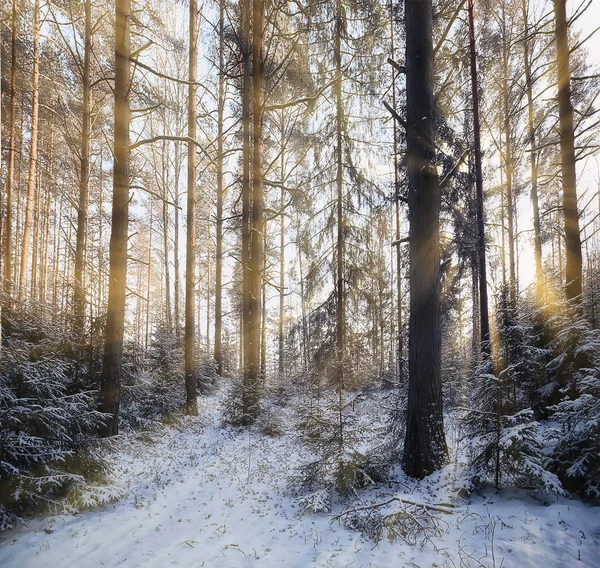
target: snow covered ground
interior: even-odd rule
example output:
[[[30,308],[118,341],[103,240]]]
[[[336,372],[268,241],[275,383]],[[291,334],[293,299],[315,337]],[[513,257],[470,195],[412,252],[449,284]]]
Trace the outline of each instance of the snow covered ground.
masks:
[[[187,418],[177,426],[123,435],[113,478],[125,495],[118,503],[75,515],[46,516],[28,521],[26,525],[0,536],[0,567],[134,567],[195,566],[218,567],[386,567],[415,566],[596,567],[600,566],[600,510],[562,497],[547,505],[523,492],[486,492],[464,499],[456,497],[454,464],[419,483],[405,478],[399,473],[394,482],[367,491],[350,504],[334,503],[332,514],[303,512],[288,485],[296,466],[305,454],[292,432],[277,438],[221,427],[219,421],[221,394],[199,399],[200,418]],[[406,534],[392,542],[386,539],[371,541],[332,517],[346,510],[388,500],[393,497],[417,503],[451,503],[447,513],[435,514],[435,525],[425,533],[427,538]],[[423,509],[393,500],[386,513],[405,507],[409,516]]]

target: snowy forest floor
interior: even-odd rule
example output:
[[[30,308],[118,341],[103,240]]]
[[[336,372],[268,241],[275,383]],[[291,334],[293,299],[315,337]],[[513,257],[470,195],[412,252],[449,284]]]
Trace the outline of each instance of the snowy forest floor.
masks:
[[[303,512],[297,496],[288,488],[297,465],[307,458],[292,425],[293,404],[284,410],[284,435],[271,438],[255,430],[240,430],[222,427],[220,423],[224,391],[199,399],[199,418],[186,418],[174,426],[158,426],[152,430],[121,435],[110,481],[123,494],[119,502],[76,514],[47,515],[27,520],[23,525],[0,536],[0,566],[5,567],[81,567],[112,566],[301,567],[379,567],[420,566],[591,567],[600,565],[600,510],[567,498],[554,498],[548,505],[525,491],[481,492],[462,498],[457,496],[456,481],[461,464],[453,463],[440,472],[420,482],[406,478],[399,470],[391,481],[363,491],[350,502],[334,502],[330,514]],[[393,497],[419,503],[452,503],[448,513],[432,513],[435,517],[423,534],[411,532],[415,526],[393,542],[386,538],[371,540],[332,517],[349,509],[386,501]],[[361,411],[365,416],[381,405],[383,394],[379,393]],[[399,511],[403,504],[394,500],[384,512]],[[408,515],[425,510],[408,506]],[[373,420],[367,422],[381,425],[382,416]]]

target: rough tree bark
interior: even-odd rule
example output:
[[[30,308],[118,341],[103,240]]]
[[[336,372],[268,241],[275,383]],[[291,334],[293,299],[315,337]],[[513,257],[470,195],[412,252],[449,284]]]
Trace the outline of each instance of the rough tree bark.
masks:
[[[570,93],[570,73],[568,27],[566,12],[566,0],[554,0],[556,46],[558,77],[558,97],[560,132],[560,141],[562,176],[564,227],[566,251],[566,265],[565,269],[566,279],[565,291],[567,300],[579,302],[582,292],[582,257],[576,187],[576,167],[573,120],[573,110]]]
[[[242,241],[242,308],[241,353],[243,381],[242,396],[243,422],[251,423],[254,404],[254,390],[251,381],[251,373],[250,366],[252,355],[250,331],[251,314],[250,309],[251,278],[250,271],[250,243],[251,197],[250,189],[251,179],[250,167],[251,159],[251,101],[252,97],[251,86],[251,61],[250,38],[251,0],[240,0],[240,44],[241,58],[240,62],[242,79],[241,84],[242,114]]]
[[[421,478],[444,465],[448,457],[443,424],[441,381],[440,278],[439,219],[441,199],[435,164],[432,26],[432,0],[405,0],[406,41],[407,162],[409,183],[410,307],[409,332],[409,385],[406,433],[403,460],[404,471],[411,476]]]
[[[478,231],[477,240],[477,262],[479,285],[479,323],[481,347],[484,353],[490,355],[490,339],[489,316],[487,286],[487,272],[485,238],[484,209],[482,161],[480,133],[479,97],[476,52],[474,18],[474,0],[468,0],[469,37],[470,67],[473,113],[474,147],[475,175],[477,211],[477,227]]]
[[[130,112],[128,95],[130,83],[130,9],[131,0],[116,0],[115,11],[115,68],[114,153],[114,168],[112,214],[112,224],[109,253],[109,285],[105,342],[101,388],[101,410],[108,414],[104,435],[109,436],[118,434],[118,419],[120,399],[120,383],[122,364],[126,287],[128,230],[129,188],[129,132]]]
[[[263,203],[264,195],[263,172],[263,123],[264,101],[264,73],[263,50],[265,5],[263,0],[253,0],[252,27],[252,185],[252,229],[250,237],[249,282],[248,298],[249,316],[249,342],[244,374],[245,414],[247,423],[253,422],[259,413],[260,351],[261,327],[261,308],[262,274],[264,262],[264,226]]]

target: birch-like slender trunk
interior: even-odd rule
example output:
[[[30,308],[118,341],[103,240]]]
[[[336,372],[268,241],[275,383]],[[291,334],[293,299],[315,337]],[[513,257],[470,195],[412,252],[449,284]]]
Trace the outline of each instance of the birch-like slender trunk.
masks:
[[[223,376],[222,332],[222,278],[223,256],[223,201],[224,197],[223,190],[223,129],[225,94],[224,56],[225,52],[224,33],[224,0],[219,1],[219,84],[217,118],[217,143],[216,174],[217,178],[216,211],[216,254],[215,287],[215,322],[214,355],[218,375]]]
[[[91,85],[90,72],[92,29],[91,0],[85,0],[85,22],[84,55],[82,80],[83,86],[83,102],[81,148],[81,157],[79,195],[77,214],[77,224],[74,277],[74,303],[75,329],[76,335],[80,335],[84,329],[86,297],[84,286],[84,267],[85,241],[87,228],[90,170],[91,104]]]
[[[32,98],[30,144],[29,169],[24,228],[22,242],[18,297],[20,301],[24,300],[29,273],[29,262],[31,242],[31,235],[34,217],[36,176],[37,168],[38,126],[39,100],[39,0],[35,0],[33,11],[33,49],[32,58],[33,62],[32,83]]]
[[[15,161],[16,154],[15,150],[16,128],[16,76],[17,66],[16,62],[17,50],[17,0],[13,0],[12,6],[11,23],[11,60],[10,83],[9,137],[9,146],[7,180],[6,189],[6,214],[3,225],[3,237],[4,241],[3,260],[4,264],[3,269],[3,281],[4,291],[9,297],[12,291],[13,230],[12,229],[13,219],[13,196]]]
[[[197,404],[195,346],[194,328],[195,324],[194,316],[195,304],[195,253],[196,229],[195,210],[196,188],[196,148],[194,142],[196,138],[196,90],[198,15],[197,0],[190,0],[189,15],[189,76],[188,105],[188,139],[187,190],[186,272],[185,321],[184,346],[185,369],[186,413],[196,416],[198,411]]]

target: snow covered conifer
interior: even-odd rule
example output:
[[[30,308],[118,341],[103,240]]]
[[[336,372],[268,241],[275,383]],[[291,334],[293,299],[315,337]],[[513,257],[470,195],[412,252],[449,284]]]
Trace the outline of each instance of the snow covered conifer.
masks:
[[[301,466],[298,477],[301,486],[306,489],[315,488],[334,490],[342,495],[348,495],[355,490],[372,482],[368,456],[360,448],[365,434],[354,408],[360,401],[360,394],[328,389],[315,396],[310,396],[300,409],[302,436],[305,444],[313,453],[314,459]]]
[[[161,322],[157,326],[148,349],[135,355],[135,345],[127,345],[125,350],[122,418],[133,426],[144,426],[151,422],[159,420],[181,410],[185,403],[185,394],[183,376],[183,351],[181,343],[165,323]]]
[[[9,527],[15,514],[47,502],[68,487],[85,484],[87,478],[105,473],[107,465],[103,457],[97,433],[103,424],[104,416],[96,410],[97,392],[79,390],[76,370],[80,363],[69,356],[73,351],[64,332],[71,328],[63,322],[56,321],[48,322],[25,312],[7,314],[6,328],[11,331],[4,337],[2,369],[0,381],[0,476],[2,480],[0,492],[0,529]]]
[[[513,485],[519,487],[534,487],[545,492],[561,492],[559,479],[545,468],[544,446],[540,432],[540,425],[534,418],[534,413],[528,406],[528,401],[524,391],[527,384],[527,376],[536,372],[536,362],[531,348],[532,337],[530,330],[517,315],[508,298],[508,290],[502,290],[500,297],[498,313],[497,354],[493,364],[485,360],[481,363],[476,374],[477,386],[474,393],[472,408],[465,420],[467,427],[471,465],[467,475],[469,487],[491,484],[498,488],[502,485]]]
[[[592,330],[583,317],[563,318],[564,327],[557,336],[554,346],[555,357],[549,366],[559,379],[565,377],[560,383],[561,401],[549,409],[554,413],[553,417],[560,425],[557,442],[550,458],[549,467],[558,475],[565,487],[591,500],[600,501],[600,335],[598,330]]]

